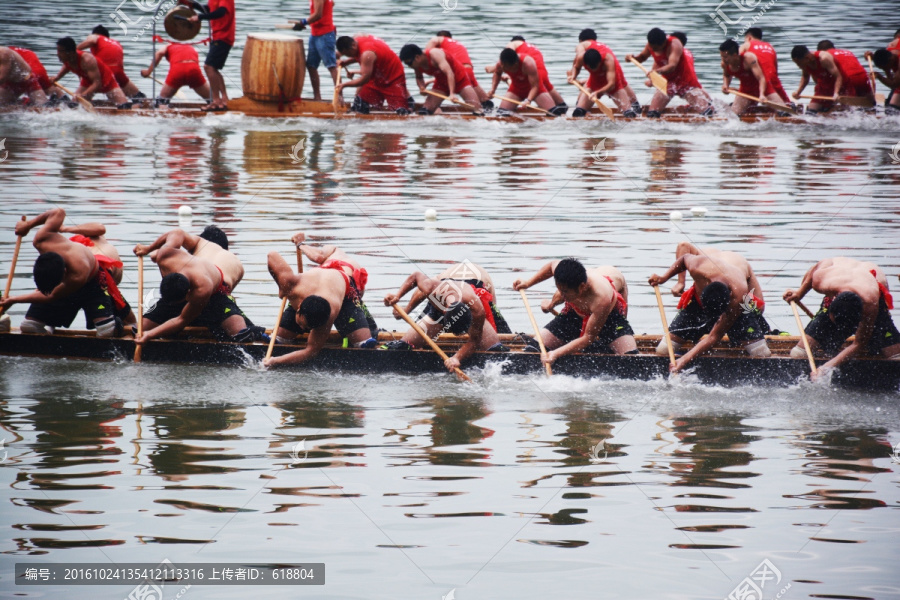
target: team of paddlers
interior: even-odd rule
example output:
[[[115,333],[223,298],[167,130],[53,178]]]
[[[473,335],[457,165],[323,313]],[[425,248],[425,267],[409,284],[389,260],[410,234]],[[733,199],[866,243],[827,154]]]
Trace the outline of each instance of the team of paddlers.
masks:
[[[295,30],[311,29],[306,63],[315,100],[322,100],[318,70],[324,63],[335,83],[337,99],[345,88],[357,89],[349,110],[365,114],[382,106],[401,114],[436,114],[445,100],[466,106],[476,113],[489,110],[512,111],[532,104],[555,116],[567,115],[570,107],[552,82],[541,51],[520,35],[516,35],[485,70],[492,78],[489,91],[480,86],[468,49],[447,30],[439,31],[423,48],[409,43],[397,54],[384,41],[372,35],[338,36],[334,18],[334,0],[310,0],[309,17],[292,22]],[[739,114],[760,103],[786,116],[800,110],[793,101],[810,97],[806,113],[829,111],[835,104],[873,108],[876,104],[876,80],[891,90],[884,103],[886,113],[900,114],[900,29],[887,46],[865,54],[871,68],[868,73],[856,55],[826,39],[819,42],[815,50],[796,44],[790,56],[802,72],[798,89],[789,96],[779,78],[777,52],[764,38],[761,28],[747,29],[743,40],[728,39],[719,46],[723,76],[722,92],[736,95],[730,109]],[[22,47],[0,47],[0,104],[17,102],[25,95],[32,106],[89,101],[100,92],[119,108],[130,108],[133,100],[145,97],[125,73],[122,47],[101,24],[80,44],[68,36],[56,42],[61,71],[51,78],[35,53]],[[208,6],[189,0],[178,0],[197,11],[188,21],[210,21],[211,41],[203,71],[195,47],[187,43],[171,43],[161,48],[141,75],[147,78],[164,58],[169,62],[169,73],[156,102],[167,102],[184,86],[210,100],[204,111],[228,111],[228,97],[221,71],[235,42],[235,0],[211,0]],[[624,56],[644,71],[647,86],[657,88],[646,110],[646,117],[658,117],[673,97],[682,97],[695,112],[708,117],[716,111],[712,99],[697,77],[686,34],[654,28],[648,32],[646,45],[637,53]],[[586,116],[603,95],[610,97],[624,117],[639,117],[643,110],[614,52],[589,28],[580,32],[573,65],[566,73],[567,81],[581,89],[572,116]],[[408,90],[404,64],[414,70],[416,84],[426,98],[418,110]],[[81,77],[74,99],[62,95],[57,83],[69,72]],[[360,63],[350,79],[341,83],[339,70],[353,63]],[[801,96],[811,79],[816,83],[813,96]],[[508,80],[510,88],[498,96],[498,86]],[[641,65],[650,57],[654,62],[648,70]],[[583,69],[588,72],[586,81],[577,80]],[[425,77],[433,78],[430,90]],[[740,88],[731,88],[734,78]]]
[[[17,303],[30,304],[19,331],[31,334],[53,334],[56,328],[68,328],[83,309],[88,327],[101,337],[133,335],[138,345],[175,335],[190,326],[208,328],[219,340],[239,343],[273,342],[263,328],[255,326],[237,305],[233,293],[245,275],[241,262],[229,249],[229,239],[221,229],[209,225],[199,237],[176,228],[133,250],[138,257],[148,256],[158,266],[161,277],[157,302],[143,314],[141,324],[118,288],[124,268],[101,223],[65,226],[65,211],[58,208],[16,224],[15,235],[24,237],[37,228],[32,244],[39,254],[33,268],[36,291],[0,299],[0,312]],[[477,351],[508,352],[499,335],[512,333],[499,308],[493,279],[482,267],[464,260],[434,277],[415,271],[384,301],[399,319],[424,304],[421,315],[402,338],[383,344],[378,341],[379,329],[363,300],[369,283],[366,268],[335,245],[310,246],[301,232],[291,239],[298,249],[299,273],[277,251],[268,254],[268,268],[287,307],[273,335],[277,344],[295,344],[298,336],[308,334],[303,349],[265,360],[268,367],[303,363],[324,349],[334,327],[348,347],[399,351],[425,347],[427,342],[444,334],[467,336],[455,354],[444,365],[453,372]],[[771,357],[766,336],[771,331],[764,315],[766,306],[763,288],[748,261],[737,253],[683,243],[677,246],[675,262],[661,275],[651,275],[647,282],[655,288],[676,277],[672,292],[679,297],[678,312],[656,350],[659,355],[678,354],[670,369],[677,373],[728,336],[728,343],[752,357]],[[513,281],[513,290],[525,290],[552,278],[556,287],[552,298],[541,303],[542,311],[557,315],[539,331],[540,340],[520,334],[526,352],[540,352],[546,365],[573,353],[639,354],[628,316],[629,289],[622,272],[612,266],[587,267],[573,257],[549,262],[530,277]],[[804,331],[809,347],[832,357],[823,368],[833,368],[854,357],[876,355],[900,361],[900,335],[891,318],[893,302],[884,270],[872,263],[840,257],[821,260],[807,271],[798,289],[785,291],[783,300],[796,304],[812,289],[824,296],[820,309]],[[793,359],[807,356],[803,343],[791,351]],[[302,255],[314,262],[317,268],[302,270]],[[0,327],[10,330],[9,316],[3,315]],[[687,273],[692,277],[692,286],[685,290]],[[404,309],[400,299],[412,293]]]

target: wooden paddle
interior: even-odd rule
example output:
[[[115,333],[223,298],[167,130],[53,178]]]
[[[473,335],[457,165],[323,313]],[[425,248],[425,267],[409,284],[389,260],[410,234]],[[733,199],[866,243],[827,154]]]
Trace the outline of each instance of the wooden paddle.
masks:
[[[646,76],[650,78],[651,82],[656,89],[668,96],[668,80],[663,76],[657,72],[651,71],[645,67],[638,61],[634,57],[630,57],[630,61],[644,72]]]
[[[670,360],[670,364],[675,367],[676,361],[670,335],[662,297],[658,286],[653,286],[656,296],[664,332],[665,339],[667,344]]]
[[[465,107],[469,109],[473,112],[479,114],[483,114],[481,110],[465,102],[458,99],[453,99],[440,93],[425,89],[423,92],[424,94],[443,99],[451,102],[458,105]]]
[[[494,97],[502,101],[504,101],[526,108],[529,106],[526,103],[508,98],[503,96],[495,96]],[[556,115],[538,106],[534,106],[533,108],[550,116],[555,117]]]
[[[57,82],[54,85],[75,100],[81,104],[87,111],[92,113],[96,112],[94,107],[92,103],[86,99],[76,95],[72,92]]]
[[[866,56],[869,65],[870,71],[870,76],[872,84],[872,90],[875,96],[876,104],[884,105],[886,101],[884,94],[877,93],[877,79],[875,74],[875,70],[872,57],[870,56]]]
[[[870,99],[866,97],[848,96],[840,96],[838,100],[839,103],[850,106],[870,107],[875,106]],[[818,96],[812,95],[800,96],[803,99],[809,99],[822,101],[833,102],[833,97]]]
[[[139,296],[138,301],[138,312],[137,319],[138,337],[143,336],[143,285],[144,279],[143,256],[138,256],[138,292]],[[142,344],[136,344],[134,356],[134,363],[140,363],[142,358]]]
[[[800,308],[810,317],[808,318],[814,319],[816,315],[805,306],[801,301],[797,300],[798,301],[795,301]]]
[[[179,90],[175,92],[175,97],[182,100],[187,100],[187,96],[182,92]],[[157,78],[152,76],[149,77],[161,86],[165,86],[165,83]]]
[[[608,118],[613,119],[615,118],[612,109],[607,106],[600,101],[599,98],[594,98],[593,101],[597,106]],[[575,86],[590,99],[591,95],[591,91],[586,88],[578,81],[573,79],[570,83]]]
[[[334,91],[332,104],[335,117],[338,117],[340,110],[340,93],[337,87],[341,84],[342,78],[342,71],[339,67],[337,74],[337,78]]]
[[[795,115],[801,114],[799,112],[786,105],[766,100],[761,102],[759,98],[751,96],[733,88],[728,88],[729,93],[755,102],[759,102],[764,105],[774,110],[789,113]]]
[[[437,344],[427,334],[416,322],[412,320],[409,316],[397,303],[393,306],[405,321],[425,340],[432,349],[434,351],[446,362],[449,358]],[[457,368],[454,371],[459,379],[463,381],[472,381],[461,369]]]
[[[9,276],[8,276],[4,292],[2,298],[4,299],[9,297],[11,289],[12,281],[14,277],[15,269],[22,242],[23,237],[19,235],[17,238],[12,259]],[[0,316],[5,312],[4,308],[0,307]],[[23,222],[27,220],[24,214],[21,219]]]
[[[800,331],[800,336],[807,354],[811,369],[813,374],[817,373],[817,367],[803,326],[798,311],[796,302],[791,302],[791,306],[796,320],[797,325]]]
[[[547,351],[543,342],[540,329],[535,318],[529,303],[525,290],[519,290],[535,332],[536,337],[541,351],[541,357],[543,358],[547,356]],[[552,376],[552,366],[549,364],[545,364],[547,377]]]
[[[286,295],[282,301],[274,327],[273,326],[269,345],[265,357],[266,361],[271,358],[274,350],[274,346],[276,342],[277,334],[278,329],[288,302],[288,298]],[[297,248],[297,260],[299,273],[303,273],[303,268],[302,253],[298,245]]]

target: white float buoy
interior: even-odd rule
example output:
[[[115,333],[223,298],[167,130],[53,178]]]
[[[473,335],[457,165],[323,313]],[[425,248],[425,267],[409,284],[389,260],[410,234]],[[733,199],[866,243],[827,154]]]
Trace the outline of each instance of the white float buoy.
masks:
[[[677,221],[683,220],[683,216],[682,212],[678,211],[674,211],[670,213],[670,220]]]
[[[186,205],[181,205],[178,210],[178,215],[181,217],[188,217],[192,216],[192,210],[190,206]]]
[[[697,217],[705,217],[708,211],[705,207],[699,206],[697,207],[693,207],[691,210],[692,214]]]
[[[425,220],[432,221],[436,221],[437,219],[437,212],[434,208],[430,208],[425,211]]]

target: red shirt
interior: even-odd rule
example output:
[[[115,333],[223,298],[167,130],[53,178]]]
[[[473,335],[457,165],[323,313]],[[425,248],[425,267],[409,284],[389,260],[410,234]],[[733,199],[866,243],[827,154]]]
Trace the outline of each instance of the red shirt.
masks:
[[[674,69],[663,76],[670,82],[670,93],[673,86],[686,88],[697,87],[702,87],[697,79],[694,67],[692,54],[684,47],[682,58]],[[655,64],[658,69],[668,65],[668,57],[670,53],[672,42],[678,38],[669,35],[667,41],[662,51],[658,53],[651,49],[651,53],[654,59]]]
[[[324,35],[332,32],[336,30],[333,18],[334,0],[325,0],[321,19],[310,25],[311,35],[316,36]],[[315,0],[310,0],[310,15],[314,14],[315,10]]]
[[[588,50],[593,49],[598,51],[601,55],[601,59],[605,61],[607,55],[611,55],[615,63],[615,67],[616,83],[614,87],[609,93],[611,94],[624,88],[628,85],[623,71],[619,62],[610,48],[604,44],[591,40]],[[588,82],[588,88],[592,91],[600,89],[604,87],[609,83],[606,76],[606,65],[602,62],[597,71],[590,72],[590,78]]]
[[[235,17],[235,0],[210,0],[209,6],[210,12],[214,12],[220,7],[225,7],[227,11],[227,15],[218,19],[211,20],[212,41],[223,41],[232,46],[234,45],[236,24]]]
[[[91,53],[98,59],[115,71],[124,69],[124,55],[122,47],[118,41],[99,35],[96,43],[90,47]]]
[[[396,85],[401,81],[405,84],[405,74],[404,67],[399,58],[384,41],[374,36],[368,35],[355,38],[358,45],[360,62],[365,52],[373,52],[376,56],[373,72],[372,82],[379,88],[389,88]]]
[[[445,52],[445,57],[454,75],[455,81],[455,91],[458,92],[465,87],[472,85],[466,69],[454,58]],[[432,60],[431,53],[434,49],[429,49],[424,52],[427,59],[426,67],[422,69],[423,73],[427,74],[436,78],[435,88],[441,88],[449,91],[449,82],[444,72],[440,70]]]
[[[778,74],[777,53],[771,45],[764,41],[752,39],[749,44],[749,51],[756,55],[757,60],[770,87],[778,94],[785,103],[789,103],[790,101],[782,85]]]
[[[840,49],[833,49],[828,51],[833,57],[838,69],[844,80],[844,84],[861,85],[865,84],[868,80],[868,76],[865,70],[855,55],[851,51]]]
[[[197,52],[192,45],[185,44],[171,44],[166,48],[165,57],[170,64],[185,63],[199,63],[199,57]]]
[[[113,71],[100,59],[95,59],[97,63],[101,79],[100,92],[106,93],[118,87]],[[86,72],[82,69],[83,51],[77,51],[77,63],[74,65],[68,65],[70,71],[80,77],[82,86],[87,87],[93,83],[87,76]]]
[[[549,79],[549,75],[545,65],[542,53],[534,46],[526,42],[522,42],[516,50],[520,57],[523,61],[525,56],[530,56],[535,60],[542,86],[545,90],[541,92],[545,91],[549,92],[555,90]]]
[[[467,65],[471,66],[472,62],[466,47],[457,41],[451,38],[443,37],[440,47],[450,58],[451,56],[464,66]]]
[[[53,86],[45,69],[37,56],[33,51],[19,47],[10,47],[10,49],[20,55],[29,66],[32,72],[37,78],[43,90],[49,89]]]

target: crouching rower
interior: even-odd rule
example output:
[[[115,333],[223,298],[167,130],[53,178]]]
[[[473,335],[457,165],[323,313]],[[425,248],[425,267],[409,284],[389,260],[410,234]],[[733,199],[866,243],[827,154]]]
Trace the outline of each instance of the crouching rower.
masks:
[[[457,94],[477,112],[480,102],[468,72],[454,57],[437,48],[428,49],[424,51],[418,46],[414,44],[407,44],[401,50],[399,57],[402,62],[414,70],[416,81],[422,94],[426,94],[425,74],[434,77],[433,91],[447,96],[451,102],[458,101]],[[424,114],[436,114],[444,100],[439,97],[428,95],[419,113]]]
[[[122,334],[124,324],[134,323],[134,318],[131,309],[118,289],[113,270],[122,268],[122,263],[101,253],[96,254],[84,243],[67,239],[62,233],[66,212],[59,208],[45,212],[36,218],[16,224],[15,235],[26,236],[35,226],[41,226],[32,243],[41,255],[35,261],[33,273],[37,291],[20,296],[4,298],[0,303],[4,309],[15,303],[31,303],[20,328],[23,333],[53,334],[56,327],[68,328],[82,309],[85,313],[88,329],[96,329],[98,337],[113,337]]]
[[[824,40],[819,43],[815,52],[811,52],[806,46],[798,45],[792,48],[791,58],[802,71],[801,81],[797,90],[792,94],[794,99],[799,99],[811,76],[815,82],[814,95],[833,99],[825,100],[814,99],[808,104],[807,113],[814,113],[828,110],[843,96],[868,98],[874,107],[875,101],[869,78],[856,56],[848,50],[836,49],[830,41]]]
[[[892,360],[900,360],[900,332],[894,324],[889,311],[893,309],[893,301],[884,272],[874,264],[843,257],[821,260],[805,274],[799,289],[785,291],[783,298],[789,303],[801,300],[811,289],[826,296],[816,316],[805,329],[811,349],[822,348],[828,355],[835,355],[821,369],[832,369],[858,355],[879,355]],[[804,358],[806,354],[801,342],[791,352],[792,358]],[[841,349],[848,337],[855,333],[855,338],[847,348]]]
[[[43,84],[28,62],[17,49],[0,46],[0,105],[11,104],[17,101],[23,95],[27,96],[34,106],[40,106],[47,103],[48,99],[43,89]]]
[[[707,248],[700,250],[688,244],[680,244],[676,255],[678,260],[661,276],[654,274],[649,279],[649,285],[657,287],[678,274],[679,282],[672,291],[677,295],[681,293],[677,314],[669,327],[672,346],[677,353],[685,342],[694,342],[693,348],[669,367],[672,372],[681,371],[695,358],[712,349],[728,333],[730,346],[740,346],[752,357],[768,357],[772,355],[765,338],[770,329],[763,315],[765,304],[762,291],[749,263],[738,254]],[[658,356],[668,355],[667,343],[663,338],[656,350]],[[690,274],[694,282],[691,288],[683,292],[685,271]]]
[[[479,265],[466,261],[448,268],[436,278],[431,278],[420,272],[413,273],[403,283],[396,294],[388,294],[384,300],[385,306],[395,306],[408,292],[415,290],[405,309],[408,314],[423,302],[428,301],[424,312],[418,323],[428,336],[435,340],[442,334],[468,335],[469,339],[444,365],[451,371],[459,368],[461,363],[477,351],[509,351],[502,344],[498,334],[512,332],[495,303],[495,288],[489,275]],[[410,329],[401,339],[387,344],[381,349],[404,350],[424,347],[427,343],[414,329]],[[398,311],[394,311],[395,318],[401,318]]]
[[[357,61],[360,65],[359,75],[352,80],[336,85],[336,91],[340,94],[344,88],[353,87],[359,88],[350,109],[361,114],[368,114],[373,107],[379,108],[386,103],[388,108],[400,115],[408,115],[415,105],[415,101],[408,93],[404,68],[399,58],[384,41],[374,36],[362,35],[356,37],[342,36],[336,42],[337,53],[344,58],[339,68]]]
[[[613,52],[604,44],[598,42],[596,32],[592,29],[584,29],[580,34],[573,65],[567,74],[570,82],[577,80],[582,66],[591,74],[585,87],[592,92],[591,97],[580,94],[572,117],[583,117],[589,113],[593,105],[593,100],[607,94],[628,119],[636,117],[641,113],[641,107],[633,90],[626,80],[620,64]]]
[[[444,51],[448,55],[456,59],[463,67],[468,75],[481,104],[482,109],[487,110],[492,110],[494,105],[487,93],[480,85],[477,80],[472,62],[467,49],[464,45],[455,39],[448,30],[443,30],[438,32],[428,43],[425,48],[426,51],[432,48],[438,48]]]
[[[735,114],[741,115],[759,102],[768,101],[777,104],[781,104],[782,100],[774,85],[766,75],[756,54],[748,50],[742,52],[737,42],[732,39],[728,39],[719,46],[723,75],[722,93],[730,94],[731,80],[735,77],[739,80],[740,84],[738,91],[758,99],[754,101],[743,97],[736,97],[733,102],[732,109]],[[787,112],[781,111],[778,116],[788,116]]]
[[[81,97],[90,101],[97,92],[103,93],[120,109],[132,108],[132,104],[121,90],[111,69],[99,59],[95,58],[92,54],[77,50],[76,42],[70,36],[57,40],[57,54],[62,66],[61,70],[51,81],[56,83],[70,72],[80,77],[79,86],[75,93],[76,98]]]
[[[244,268],[239,258],[233,253],[228,250],[229,244],[227,234],[215,225],[208,225],[199,236],[188,233],[180,229],[174,229],[162,235],[152,244],[145,249],[155,263],[157,251],[164,246],[177,249],[184,249],[193,256],[210,262],[220,270],[224,286],[233,292],[244,277]]]
[[[515,290],[524,290],[553,277],[557,287],[557,292],[552,300],[542,303],[543,312],[550,312],[555,304],[565,300],[565,307],[557,317],[541,330],[541,335],[548,353],[543,362],[551,364],[562,356],[584,351],[602,353],[613,352],[620,355],[639,354],[631,326],[627,320],[627,287],[623,276],[619,270],[612,267],[586,269],[582,263],[572,257],[547,264],[528,280],[517,280],[512,284]]]
[[[303,244],[306,235],[298,233],[291,239],[303,253],[320,267],[297,275],[280,254],[271,251],[268,256],[268,270],[279,287],[279,298],[287,297],[290,305],[284,312],[277,333],[276,341],[281,344],[288,344],[301,334],[308,333],[307,346],[302,350],[266,360],[264,366],[269,367],[298,364],[314,358],[326,345],[330,331],[334,327],[347,344],[355,348],[374,348],[377,344],[377,325],[362,300],[368,281],[368,273],[357,261],[335,246],[317,248]]]
[[[900,54],[896,54],[885,48],[876,50],[874,53],[866,51],[865,57],[872,59],[875,66],[882,70],[884,74],[875,72],[877,79],[887,86],[890,92],[885,101],[885,114],[890,115],[895,115],[900,114]]]

